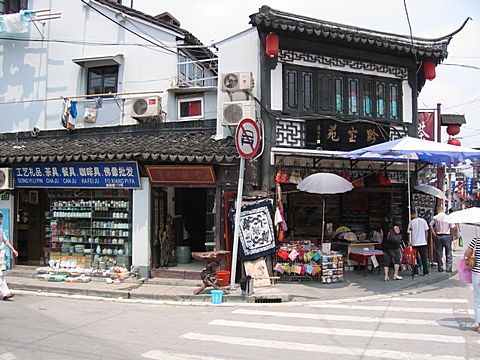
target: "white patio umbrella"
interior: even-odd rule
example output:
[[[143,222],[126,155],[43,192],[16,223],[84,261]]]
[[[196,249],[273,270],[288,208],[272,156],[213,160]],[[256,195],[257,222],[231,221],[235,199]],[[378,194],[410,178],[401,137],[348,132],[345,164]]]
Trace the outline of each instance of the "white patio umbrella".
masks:
[[[475,224],[480,225],[480,208],[478,207],[473,207],[466,209],[453,212],[447,216],[447,222],[452,223],[460,223]]]
[[[447,198],[443,191],[433,186],[425,184],[420,184],[414,187],[417,190],[422,192],[433,196],[443,200],[447,200]]]
[[[309,176],[304,179],[297,185],[297,189],[307,192],[311,193],[322,194],[335,194],[344,193],[352,190],[353,186],[351,182],[348,181],[342,177],[335,174],[329,173],[316,173]],[[323,245],[324,234],[325,220],[325,199],[322,202],[322,236],[321,241]]]

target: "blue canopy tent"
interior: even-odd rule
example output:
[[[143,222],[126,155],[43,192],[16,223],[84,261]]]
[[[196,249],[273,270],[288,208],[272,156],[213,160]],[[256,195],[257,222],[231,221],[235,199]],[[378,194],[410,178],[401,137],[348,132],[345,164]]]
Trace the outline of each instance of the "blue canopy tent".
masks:
[[[468,159],[472,160],[480,157],[480,151],[466,147],[452,145],[408,137],[398,139],[347,152],[342,153],[342,157],[354,159],[361,159],[382,160],[389,159],[393,161],[406,161],[408,174],[407,179],[409,220],[411,220],[410,216],[411,210],[410,167],[409,161],[417,161],[426,162],[434,164],[448,164],[452,163],[463,162]]]

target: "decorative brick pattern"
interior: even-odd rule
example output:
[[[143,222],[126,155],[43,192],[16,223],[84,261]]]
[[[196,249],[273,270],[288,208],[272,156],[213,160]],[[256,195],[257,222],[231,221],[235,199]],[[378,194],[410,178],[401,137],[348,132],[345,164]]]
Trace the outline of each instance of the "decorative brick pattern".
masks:
[[[296,61],[303,61],[311,63],[323,64],[334,67],[339,67],[343,68],[348,67],[352,69],[374,71],[389,74],[401,79],[408,79],[408,70],[405,68],[361,61],[350,59],[311,54],[300,52],[285,50],[280,50],[279,57],[279,61],[285,63],[293,63]]]
[[[390,140],[395,140],[401,138],[402,138],[408,135],[408,127],[405,125],[391,125],[390,130]]]
[[[305,148],[305,122],[296,120],[297,121],[285,120],[277,120],[276,125],[276,146],[288,147]]]

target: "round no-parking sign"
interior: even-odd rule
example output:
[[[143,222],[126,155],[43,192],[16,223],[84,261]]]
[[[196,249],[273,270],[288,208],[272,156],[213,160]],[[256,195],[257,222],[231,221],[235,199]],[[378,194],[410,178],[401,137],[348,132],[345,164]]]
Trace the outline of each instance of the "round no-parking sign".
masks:
[[[238,153],[244,158],[250,158],[254,156],[258,150],[260,143],[260,131],[258,126],[254,120],[250,118],[246,118],[241,120],[236,129],[235,140]]]

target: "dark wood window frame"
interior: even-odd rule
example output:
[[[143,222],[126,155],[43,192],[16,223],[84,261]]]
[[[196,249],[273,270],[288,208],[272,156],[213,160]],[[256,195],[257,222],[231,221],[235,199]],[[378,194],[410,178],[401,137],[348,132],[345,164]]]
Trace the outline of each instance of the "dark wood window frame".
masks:
[[[119,68],[119,65],[109,65],[105,66],[93,66],[88,68],[87,73],[87,95],[99,94],[116,93],[118,90]],[[91,83],[92,81],[92,75],[94,72],[98,72],[101,79],[101,86],[100,84],[101,89],[95,92]],[[105,80],[109,77],[113,77],[115,84],[112,91],[107,90],[107,85],[106,87]]]
[[[360,118],[397,122],[403,120],[402,108],[403,104],[402,97],[402,82],[396,79],[336,71],[293,65],[283,65],[283,112],[294,115],[333,115],[356,119]],[[377,106],[377,84],[384,85],[383,111],[385,116],[379,116]],[[397,95],[396,108],[397,116],[392,116],[392,108],[391,89],[393,85],[397,88]],[[314,92],[310,95],[304,85],[304,80],[306,73],[314,81],[309,87]],[[349,97],[350,81],[357,84],[355,99]],[[350,115],[351,100],[355,100],[356,112]],[[314,103],[309,106],[309,102],[304,100],[310,96]],[[367,102],[366,89],[371,93]],[[341,87],[342,96],[337,92]],[[340,105],[343,111],[339,111]],[[365,108],[367,103],[369,108]]]
[[[16,13],[23,9],[27,9],[27,0],[0,0],[0,14],[5,14]]]

